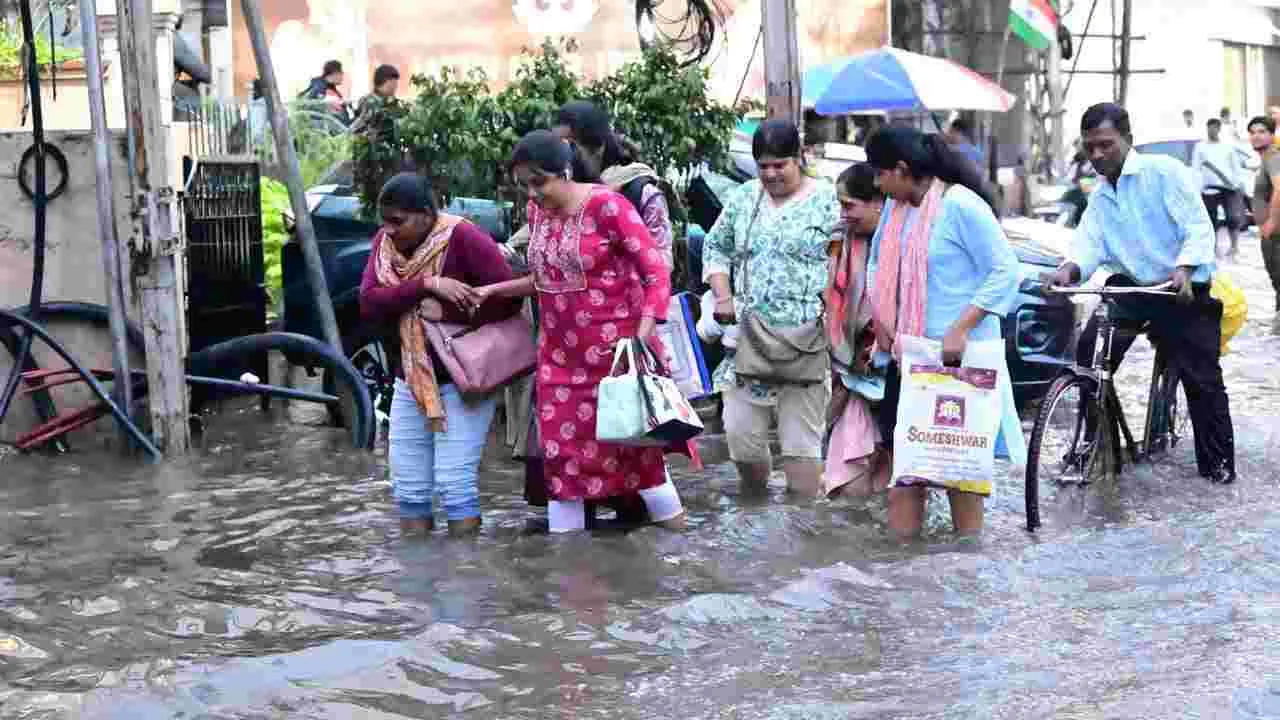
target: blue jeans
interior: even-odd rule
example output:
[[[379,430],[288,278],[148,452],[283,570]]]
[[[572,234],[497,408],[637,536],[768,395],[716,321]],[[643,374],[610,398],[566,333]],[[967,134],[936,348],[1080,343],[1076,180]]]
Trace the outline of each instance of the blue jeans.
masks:
[[[496,408],[496,396],[464,400],[452,383],[440,389],[447,419],[447,432],[437,434],[428,430],[428,422],[410,389],[402,379],[396,379],[390,413],[389,456],[393,493],[403,518],[428,519],[432,517],[433,503],[437,490],[442,498],[448,521],[458,521],[480,517],[478,470]]]

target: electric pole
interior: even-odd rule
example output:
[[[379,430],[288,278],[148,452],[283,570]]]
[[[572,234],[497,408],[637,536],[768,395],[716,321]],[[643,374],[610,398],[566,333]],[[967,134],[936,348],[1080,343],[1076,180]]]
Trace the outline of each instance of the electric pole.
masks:
[[[801,76],[797,32],[797,18],[795,0],[761,0],[767,106],[769,117],[789,120],[798,126],[802,124]]]
[[[1055,36],[1049,43],[1047,62],[1047,85],[1049,100],[1049,135],[1048,157],[1050,162],[1049,171],[1053,178],[1063,177],[1065,173],[1064,153],[1065,149],[1065,116],[1061,45]]]
[[[1119,85],[1116,103],[1122,106],[1127,105],[1127,100],[1131,70],[1131,41],[1132,19],[1132,0],[1124,0],[1123,4],[1121,37],[1120,38]]]
[[[185,374],[186,338],[184,274],[178,271],[186,250],[175,189],[169,184],[168,133],[170,106],[161,103],[157,70],[157,45],[154,32],[152,0],[118,0],[117,5],[124,100],[130,146],[135,160],[132,179],[132,230],[130,242],[132,276],[140,301],[147,370],[147,391],[153,439],[161,450],[172,455],[184,454],[190,447],[187,388]],[[116,383],[128,383],[130,379],[116,377]]]

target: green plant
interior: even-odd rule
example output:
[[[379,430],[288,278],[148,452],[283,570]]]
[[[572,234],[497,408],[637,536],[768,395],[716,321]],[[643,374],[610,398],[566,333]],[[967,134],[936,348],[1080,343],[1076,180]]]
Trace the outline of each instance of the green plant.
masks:
[[[497,96],[499,122],[511,132],[510,140],[511,148],[525,134],[536,129],[551,127],[560,106],[582,96],[581,80],[568,69],[563,56],[577,51],[577,45],[570,39],[558,46],[547,39],[536,52],[524,50],[525,62],[518,67],[511,82]]]
[[[10,27],[0,27],[0,71],[19,71],[24,64],[21,51],[23,46],[22,35],[18,29]],[[83,53],[80,49],[51,45],[46,34],[42,33],[36,36],[35,41],[37,65],[44,66],[82,57]]]
[[[442,199],[463,196],[502,199],[505,162],[520,136],[534,129],[551,125],[560,106],[574,98],[587,98],[604,105],[614,119],[615,129],[642,147],[642,159],[664,177],[683,174],[705,163],[718,168],[725,160],[734,125],[750,107],[730,108],[707,96],[707,72],[699,67],[682,68],[676,54],[664,46],[649,47],[638,61],[625,65],[617,74],[586,85],[568,69],[563,56],[577,50],[572,43],[556,45],[547,40],[538,50],[525,50],[526,60],[509,85],[498,94],[490,94],[486,74],[474,69],[464,74],[448,67],[435,76],[414,76],[413,85],[416,95],[396,121],[396,132],[364,133],[353,143],[359,194],[368,213],[390,164],[409,157],[417,170],[429,176]],[[678,196],[673,208],[679,220]]]
[[[585,89],[585,95],[608,108],[615,130],[625,135],[642,149],[642,159],[664,177],[673,171],[684,172],[705,162],[717,167],[725,161],[734,126],[741,117],[754,108],[746,105],[735,110],[709,97],[707,90],[708,72],[699,65],[683,67],[674,52],[666,46],[656,45],[645,50],[639,60],[625,65],[615,74],[597,81]]]

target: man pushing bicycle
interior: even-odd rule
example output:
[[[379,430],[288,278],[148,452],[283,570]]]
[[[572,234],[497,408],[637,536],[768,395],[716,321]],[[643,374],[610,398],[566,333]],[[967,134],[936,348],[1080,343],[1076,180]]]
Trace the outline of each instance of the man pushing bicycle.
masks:
[[[1085,153],[1104,180],[1093,194],[1078,228],[1068,259],[1049,280],[1052,286],[1070,286],[1084,281],[1104,265],[1118,273],[1108,280],[1107,285],[1152,285],[1169,281],[1177,299],[1134,295],[1117,303],[1112,319],[1135,330],[1146,330],[1174,366],[1183,385],[1194,433],[1197,463],[1200,474],[1216,483],[1229,484],[1235,480],[1233,427],[1219,357],[1223,305],[1210,295],[1216,248],[1215,232],[1190,170],[1173,157],[1140,154],[1133,147],[1128,111],[1116,104],[1101,103],[1086,110],[1081,123]],[[1098,334],[1096,318],[1087,324],[1077,347],[1077,358],[1092,358]],[[1137,334],[1127,332],[1113,341],[1112,352],[1117,367]]]

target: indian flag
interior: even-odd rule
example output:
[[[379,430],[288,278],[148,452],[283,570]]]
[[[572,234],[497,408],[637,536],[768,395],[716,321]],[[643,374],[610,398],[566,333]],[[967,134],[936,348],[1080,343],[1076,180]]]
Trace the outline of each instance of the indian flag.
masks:
[[[1050,0],[1011,0],[1009,22],[1011,29],[1030,46],[1039,50],[1045,50],[1051,41],[1056,40],[1056,30],[1058,19]]]

